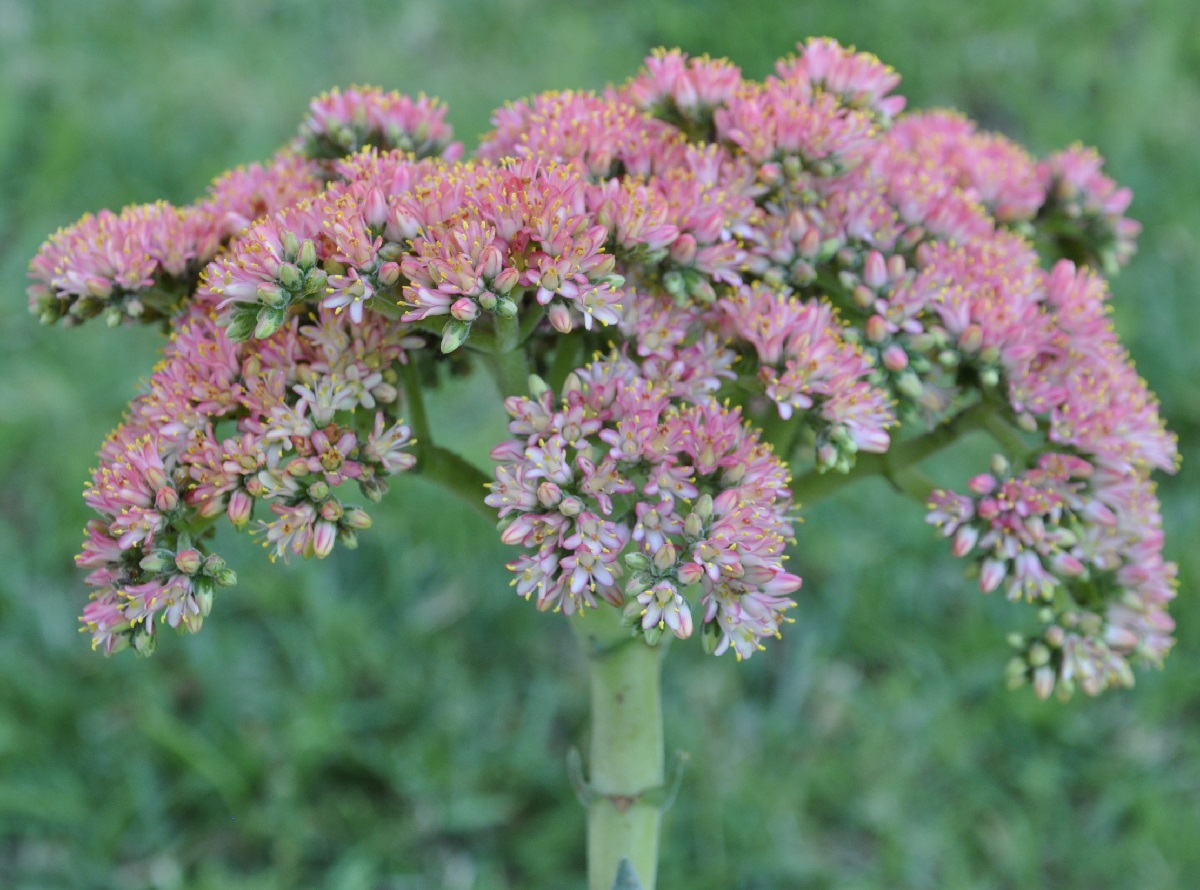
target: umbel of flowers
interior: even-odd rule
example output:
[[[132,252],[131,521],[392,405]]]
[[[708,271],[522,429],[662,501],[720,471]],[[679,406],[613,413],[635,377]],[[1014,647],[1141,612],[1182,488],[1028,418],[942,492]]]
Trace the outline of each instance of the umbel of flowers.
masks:
[[[1123,216],[1132,196],[1105,176],[1097,153],[1077,145],[1043,159],[951,112],[905,112],[896,73],[873,57],[825,39],[807,41],[761,82],[746,79],[732,62],[659,50],[629,82],[602,92],[550,92],[502,107],[473,156],[463,160],[438,103],[362,87],[319,96],[295,139],[270,160],[222,174],[195,205],[157,203],[89,216],[52,236],[31,263],[30,307],[47,324],[154,322],[167,332],[162,361],[110,440],[84,496],[96,512],[78,560],[95,590],[82,618],[98,649],[152,651],[164,625],[196,632],[233,573],[207,545],[216,518],[253,531],[273,557],[324,557],[371,524],[360,502],[380,499],[392,474],[412,470],[444,483],[499,520],[517,592],[541,609],[576,614],[617,609],[629,636],[654,647],[663,636],[700,637],[709,652],[749,658],[796,615],[801,566],[785,565],[800,509],[859,475],[882,474],[927,505],[927,517],[977,573],[980,588],[1030,606],[1006,677],[1044,696],[1132,685],[1134,663],[1159,664],[1171,646],[1175,566],[1165,561],[1152,472],[1176,470],[1176,444],[1109,322],[1107,278],[1131,257],[1139,225]],[[491,373],[504,396],[511,438],[496,445],[489,495],[480,495],[483,473],[437,443],[422,402],[442,368]],[[998,456],[954,491],[925,482],[915,464],[971,429],[992,435]]]

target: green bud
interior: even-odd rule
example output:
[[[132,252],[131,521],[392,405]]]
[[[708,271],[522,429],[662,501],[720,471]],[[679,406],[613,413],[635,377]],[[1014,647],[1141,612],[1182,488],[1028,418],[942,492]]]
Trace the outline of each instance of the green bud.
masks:
[[[1049,663],[1051,656],[1050,650],[1043,643],[1036,643],[1029,648],[1029,663],[1035,667],[1042,667]]]
[[[258,313],[253,335],[257,339],[265,339],[276,333],[283,324],[286,317],[286,308],[273,308],[264,306]]]
[[[373,522],[370,516],[363,509],[353,506],[345,508],[341,521],[342,526],[350,529],[363,530],[368,529],[372,526]]]
[[[990,468],[992,473],[999,478],[1007,478],[1011,473],[1011,464],[1005,456],[996,452],[990,459]]]
[[[364,496],[369,500],[374,503],[380,502],[389,489],[388,483],[382,478],[375,476],[365,477],[359,480],[359,487]]]
[[[314,242],[310,239],[306,239],[301,245],[297,253],[295,262],[299,269],[306,272],[310,270],[316,265],[317,259]]]
[[[319,268],[315,268],[306,273],[303,285],[303,295],[310,296],[317,294],[323,294],[326,290],[328,282],[328,276],[325,270]]]
[[[644,554],[635,551],[627,553],[623,556],[624,563],[631,571],[638,572],[643,572],[649,569],[651,562]]]
[[[498,315],[507,318],[512,318],[516,316],[518,312],[518,307],[515,301],[507,297],[499,299],[495,310]]]
[[[643,636],[647,644],[652,647],[657,646],[663,636],[664,632],[663,628],[656,626],[651,627],[643,630]]]
[[[831,238],[822,242],[818,250],[816,261],[819,264],[827,262],[835,256],[841,246],[841,241],[837,238]]]
[[[161,549],[156,549],[142,558],[139,563],[140,568],[147,572],[156,573],[160,571],[169,563],[174,559],[173,555],[170,551]]]
[[[701,630],[701,641],[704,652],[711,656],[721,641],[721,631],[718,623],[716,620],[703,624]]]
[[[902,394],[912,399],[918,399],[923,391],[923,386],[920,380],[915,374],[909,373],[903,373],[897,376],[896,385],[897,390]]]
[[[467,340],[471,327],[470,323],[452,319],[444,326],[440,347],[442,354],[448,354],[454,352]]]
[[[229,568],[225,568],[217,572],[213,577],[213,581],[217,586],[226,587],[230,587],[236,585],[237,581],[237,576],[235,571]]]
[[[256,323],[255,313],[248,309],[239,309],[232,312],[226,331],[226,335],[232,342],[243,342],[248,339],[255,329]]]
[[[157,637],[146,629],[144,624],[139,624],[132,629],[130,642],[132,647],[139,656],[148,657],[154,653],[157,643]]]
[[[301,247],[298,237],[294,232],[288,230],[283,232],[280,238],[280,242],[283,249],[285,258],[290,261],[296,259]]]
[[[121,325],[125,317],[124,313],[120,307],[116,306],[109,306],[104,312],[104,321],[107,327],[111,328],[115,328]]]

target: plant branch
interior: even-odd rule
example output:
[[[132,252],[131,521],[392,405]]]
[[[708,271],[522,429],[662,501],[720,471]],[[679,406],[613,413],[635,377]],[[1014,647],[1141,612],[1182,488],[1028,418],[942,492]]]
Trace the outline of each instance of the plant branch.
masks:
[[[415,469],[420,476],[435,482],[470,505],[490,523],[496,523],[496,512],[484,503],[486,487],[492,480],[485,473],[456,453],[431,444],[419,449],[419,456]]]
[[[970,431],[989,428],[989,421],[994,416],[995,408],[989,401],[979,401],[924,434],[895,443],[889,451],[883,454],[860,454],[852,471],[845,474],[811,471],[793,481],[791,488],[797,504],[810,506],[834,494],[864,476],[882,475],[907,494],[913,494],[917,489],[916,477],[909,472],[915,465],[948,446]]]

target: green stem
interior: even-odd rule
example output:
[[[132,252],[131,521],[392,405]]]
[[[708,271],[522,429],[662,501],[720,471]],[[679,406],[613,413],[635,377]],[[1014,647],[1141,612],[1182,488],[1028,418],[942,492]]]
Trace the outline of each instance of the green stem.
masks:
[[[419,455],[415,470],[420,476],[435,482],[470,505],[493,525],[497,518],[496,512],[484,503],[486,487],[492,480],[478,468],[453,452],[431,444],[423,448],[419,447]]]
[[[811,471],[793,481],[791,488],[796,503],[802,506],[809,506],[832,495],[864,476],[883,475],[904,492],[910,494],[916,494],[915,478],[908,471],[917,464],[956,441],[968,431],[988,429],[995,410],[991,402],[979,401],[927,433],[896,443],[886,454],[860,454],[852,471],[845,474]]]
[[[546,383],[556,394],[561,396],[563,385],[568,374],[577,369],[581,363],[580,346],[582,341],[577,334],[559,335],[556,339],[554,357],[547,372]]]
[[[515,316],[507,316],[496,314],[494,318],[495,330],[495,352],[511,352],[517,349],[521,342],[519,323]]]
[[[592,715],[590,758],[590,780],[587,787],[589,890],[611,890],[621,861],[628,858],[644,890],[654,890],[657,868],[662,792],[665,782],[663,729],[661,701],[661,670],[665,646],[649,647],[641,639],[632,639],[619,610],[602,603],[598,610],[586,610],[572,617],[572,624],[588,658],[591,679]]]
[[[491,373],[502,396],[527,395],[529,391],[529,367],[524,351],[519,348],[509,352],[485,353],[483,357]]]
[[[401,366],[401,375],[409,416],[408,420],[414,436],[418,449],[426,445],[432,447],[434,443],[425,406],[419,371],[416,364],[417,358],[413,355],[409,361]]]

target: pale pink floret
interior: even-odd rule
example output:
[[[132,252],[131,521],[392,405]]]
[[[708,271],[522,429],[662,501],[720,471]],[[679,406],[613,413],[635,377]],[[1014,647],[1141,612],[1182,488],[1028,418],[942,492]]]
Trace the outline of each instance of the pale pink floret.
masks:
[[[727,59],[713,59],[707,56],[691,57],[677,49],[670,50],[659,48],[645,60],[643,71],[622,88],[621,95],[643,110],[654,112],[662,108],[670,108],[687,119],[698,120],[733,97],[742,83],[741,70]]]
[[[33,281],[28,290],[31,308],[37,311],[44,301],[60,315],[82,297],[100,304],[133,297],[152,287],[159,276],[179,278],[208,261],[217,251],[221,240],[220,222],[214,214],[201,208],[177,208],[164,202],[126,207],[119,215],[107,210],[85,216],[72,226],[58,231],[42,247],[30,264],[29,276]],[[141,311],[138,303],[125,303],[124,312],[134,317]]]
[[[313,99],[310,105],[308,118],[301,125],[298,144],[301,148],[314,143],[335,146],[339,154],[350,154],[367,144],[380,144],[389,149],[399,149],[423,156],[441,154],[452,161],[461,155],[462,146],[452,142],[452,129],[445,121],[446,108],[437,100],[422,95],[415,99],[392,91],[366,86],[341,90],[336,88]]]

